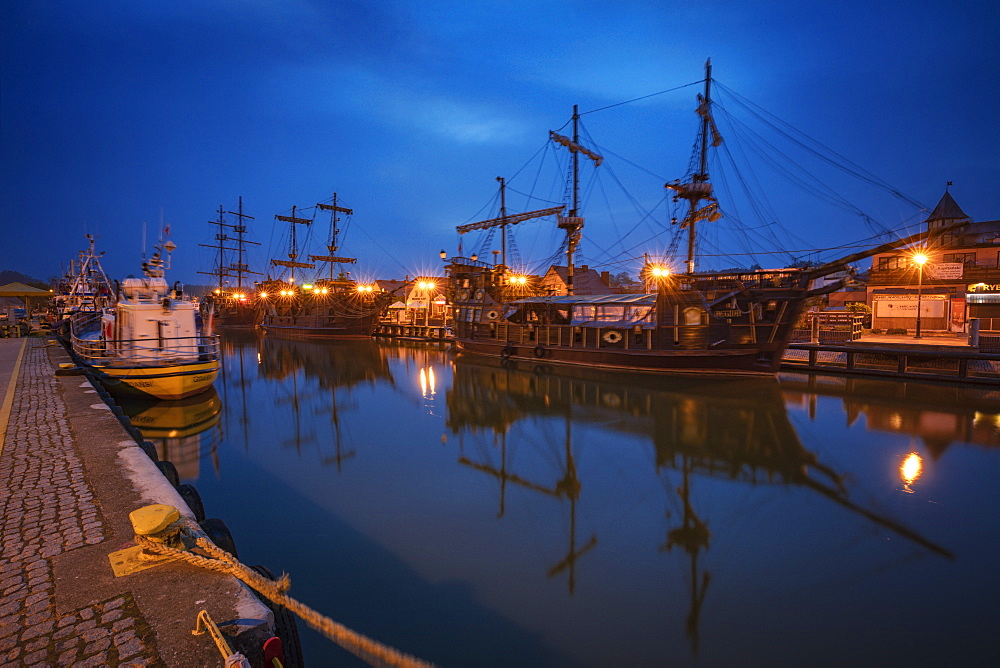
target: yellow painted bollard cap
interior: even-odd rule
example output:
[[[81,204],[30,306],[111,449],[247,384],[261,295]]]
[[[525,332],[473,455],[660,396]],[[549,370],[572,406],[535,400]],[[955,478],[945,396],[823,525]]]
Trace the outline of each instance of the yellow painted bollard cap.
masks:
[[[132,511],[129,515],[135,534],[146,536],[154,535],[164,530],[167,526],[180,519],[180,513],[175,507],[164,504],[153,504]]]

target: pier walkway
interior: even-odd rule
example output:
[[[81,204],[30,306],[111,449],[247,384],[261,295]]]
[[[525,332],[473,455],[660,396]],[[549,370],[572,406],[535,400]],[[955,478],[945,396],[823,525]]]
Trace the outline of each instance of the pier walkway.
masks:
[[[56,376],[56,368],[70,360],[63,347],[43,338],[0,339],[0,619],[0,666],[222,666],[222,657],[208,634],[192,635],[199,610],[206,609],[238,651],[251,656],[273,629],[272,613],[233,576],[210,572],[176,561],[120,577],[113,574],[108,555],[135,543],[128,515],[132,510],[153,503],[167,503],[189,514],[188,507],[114,415],[84,375]]]
[[[879,376],[888,378],[913,379],[993,386],[1000,384],[1000,357],[993,342],[986,349],[970,346],[966,336],[927,336],[917,340],[914,336],[891,335],[866,335],[858,340],[834,343],[814,343],[792,342],[784,352],[781,371],[807,371],[816,373]]]

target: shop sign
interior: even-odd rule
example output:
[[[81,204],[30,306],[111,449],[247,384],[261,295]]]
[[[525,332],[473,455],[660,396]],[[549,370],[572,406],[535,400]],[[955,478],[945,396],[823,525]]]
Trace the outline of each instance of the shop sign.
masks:
[[[995,284],[978,283],[974,284],[969,284],[966,289],[966,293],[996,293],[1000,292],[1000,284]]]
[[[874,300],[874,316],[881,318],[916,318],[917,314],[918,298],[914,295],[879,295]],[[933,296],[929,295],[920,298],[920,316],[927,318],[943,318],[947,316],[946,307],[950,306],[950,301],[942,296]]]

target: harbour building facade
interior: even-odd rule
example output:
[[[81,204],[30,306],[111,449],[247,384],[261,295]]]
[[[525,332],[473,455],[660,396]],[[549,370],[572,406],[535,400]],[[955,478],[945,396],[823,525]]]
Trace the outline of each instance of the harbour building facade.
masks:
[[[1000,332],[1000,220],[973,222],[947,189],[925,222],[929,236],[924,244],[873,256],[865,300],[872,308],[872,328],[883,331],[904,329],[914,333],[919,322],[922,334],[967,333],[971,319],[978,319],[981,332]]]

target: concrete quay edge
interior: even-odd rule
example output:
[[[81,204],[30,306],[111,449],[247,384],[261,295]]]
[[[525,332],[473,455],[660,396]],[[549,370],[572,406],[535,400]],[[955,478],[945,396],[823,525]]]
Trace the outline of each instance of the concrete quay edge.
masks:
[[[55,369],[71,360],[65,350],[52,340],[33,338],[0,340],[0,527],[0,666],[223,666],[223,658],[208,634],[193,636],[197,613],[204,608],[219,626],[233,647],[260,666],[260,646],[274,631],[272,611],[237,578],[177,561],[116,578],[107,555],[135,544],[128,513],[150,503],[169,503],[191,518],[191,510],[118,420],[85,375],[55,376]]]

